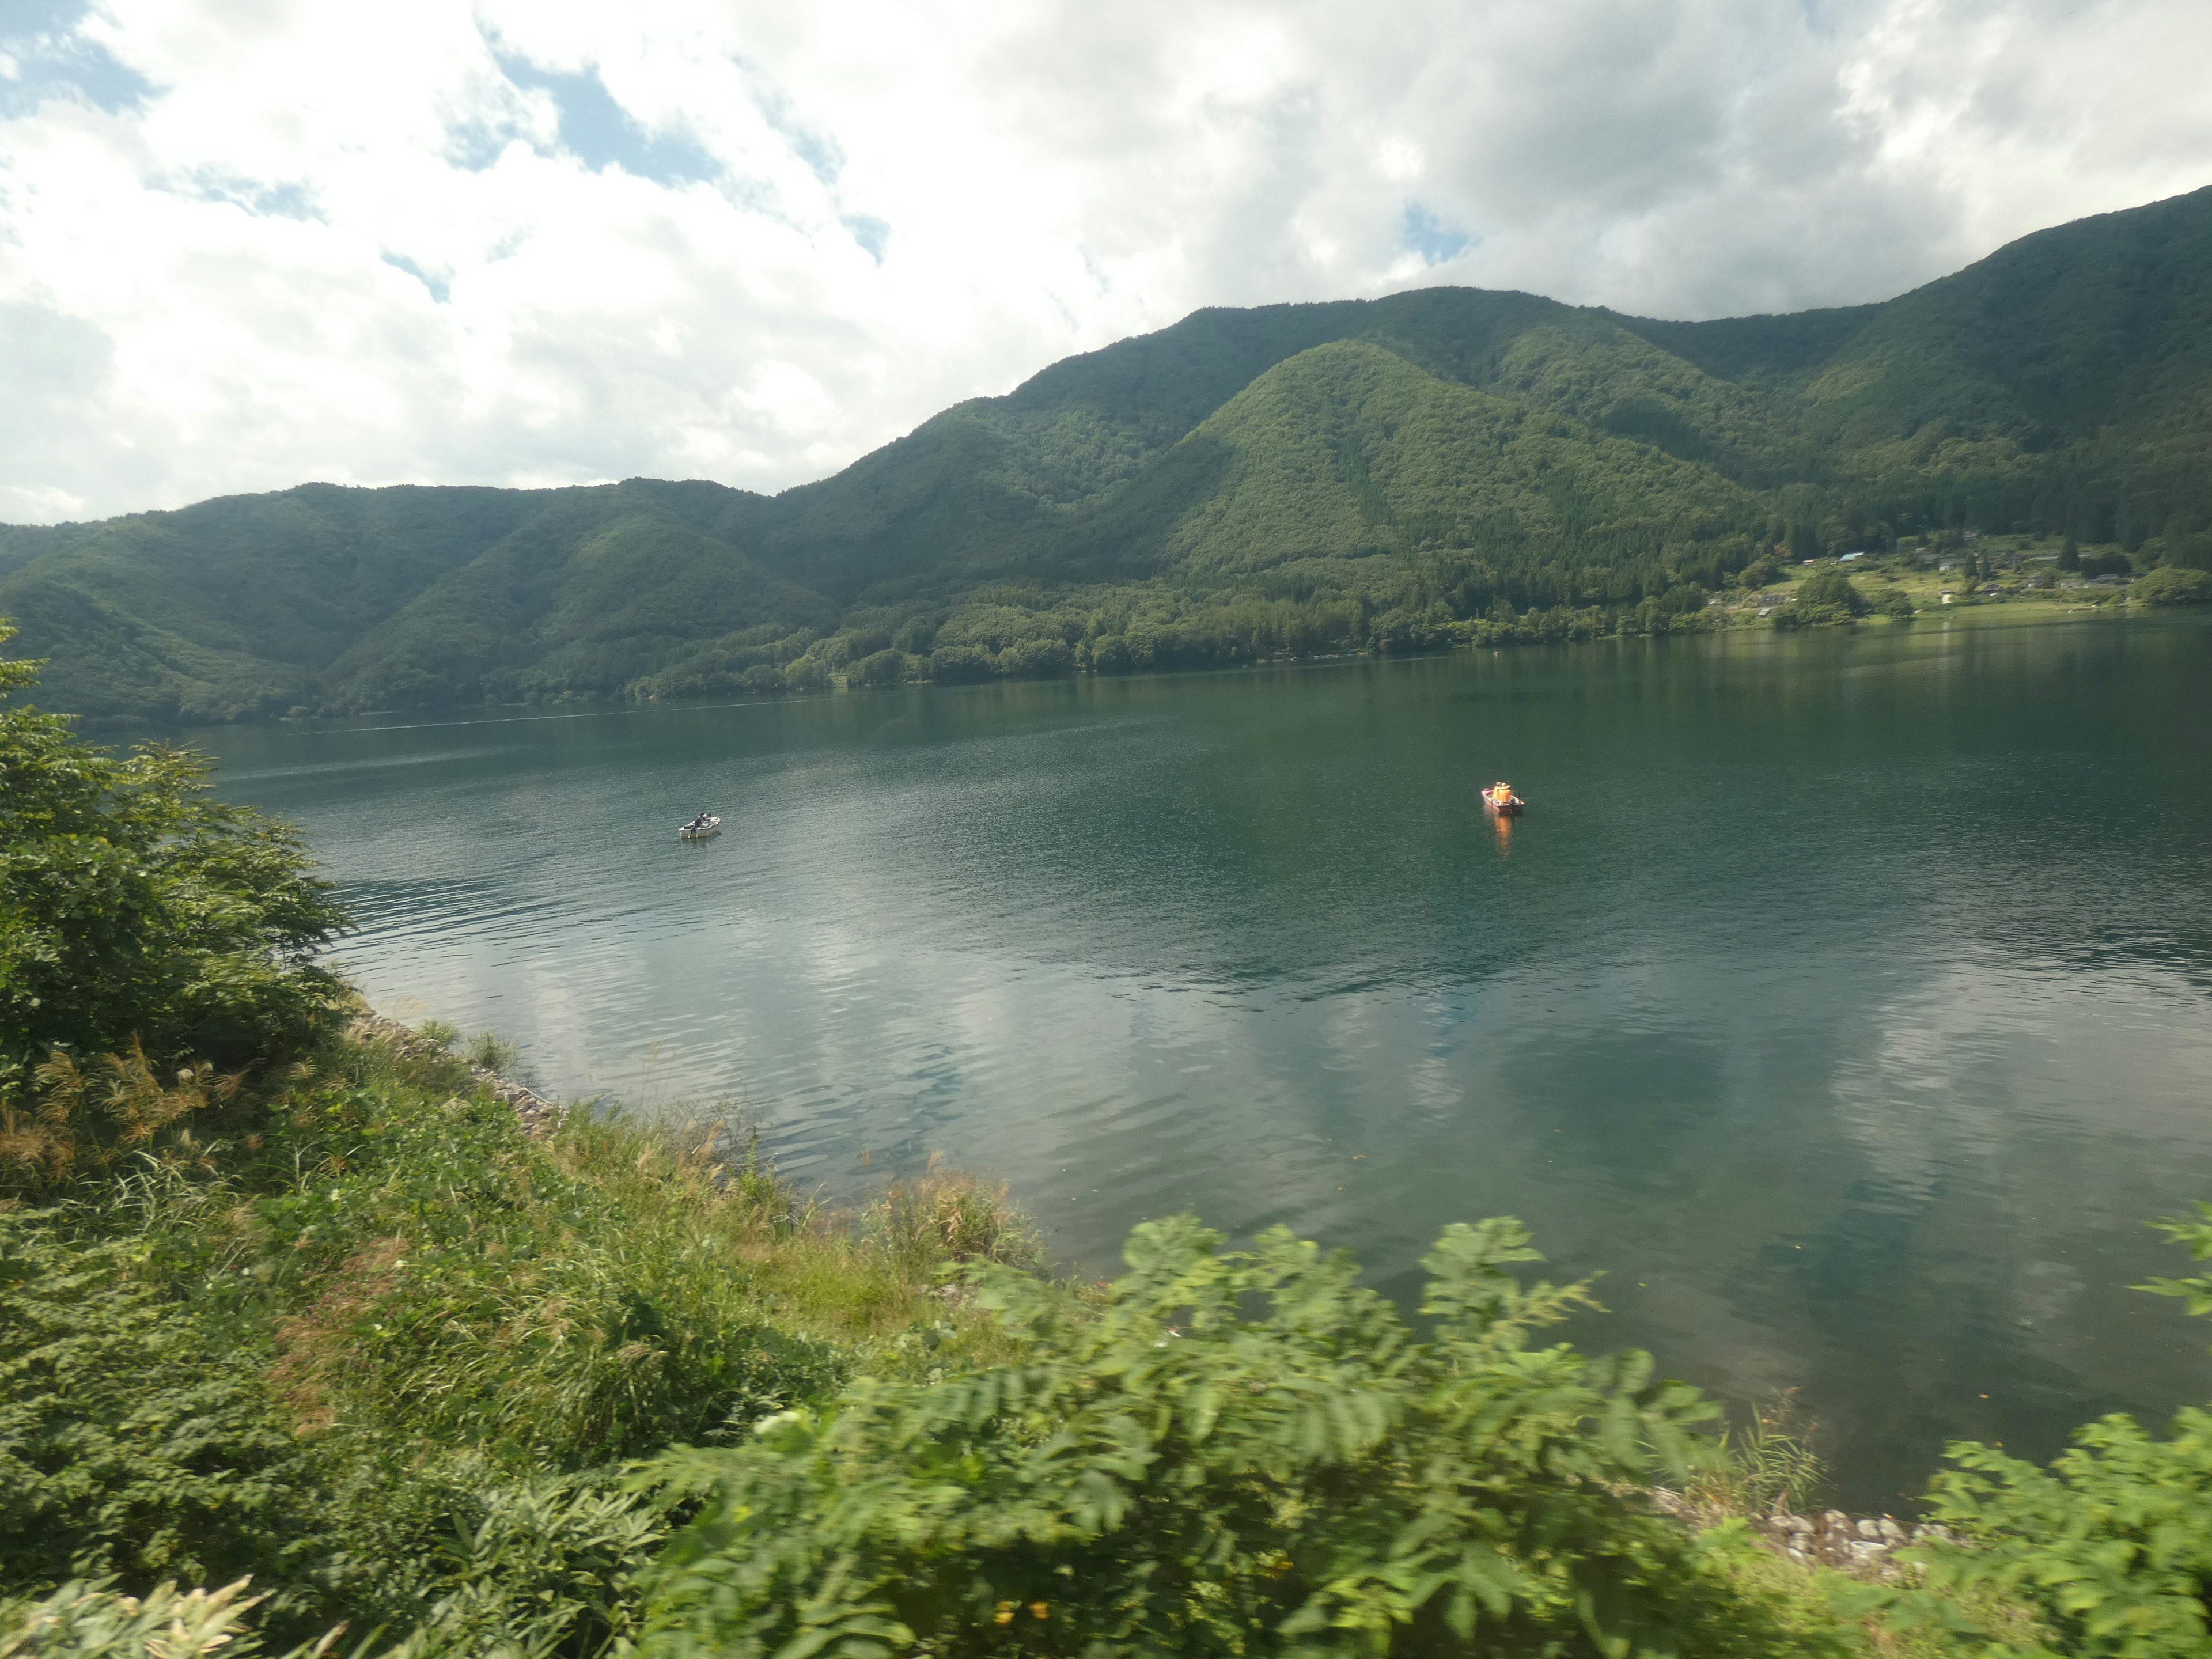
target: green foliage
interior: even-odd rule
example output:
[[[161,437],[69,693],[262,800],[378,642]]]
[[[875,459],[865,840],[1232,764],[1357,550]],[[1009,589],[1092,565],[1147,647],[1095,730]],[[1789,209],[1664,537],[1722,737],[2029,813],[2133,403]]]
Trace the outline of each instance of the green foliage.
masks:
[[[135,1153],[124,1176],[84,1159],[53,1175],[56,1206],[0,1209],[1,1593],[41,1595],[71,1580],[112,1577],[115,1589],[151,1596],[164,1580],[216,1584],[252,1574],[263,1633],[283,1643],[313,1638],[337,1620],[410,1638],[421,1656],[513,1652],[590,1659],[636,1626],[635,1571],[657,1549],[665,1522],[618,1479],[623,1461],[684,1442],[707,1447],[740,1439],[759,1416],[827,1396],[864,1363],[891,1376],[998,1351],[982,1316],[929,1294],[948,1259],[1020,1256],[1026,1235],[988,1188],[933,1175],[848,1224],[821,1215],[716,1125],[663,1132],[576,1111],[552,1139],[533,1140],[454,1057],[416,1058],[354,1039],[333,1040],[264,1089],[210,1103],[214,1090],[151,1075],[131,1055],[85,1062],[51,1085],[105,1111],[121,1095],[155,1117],[185,1096],[175,1127],[219,1111],[223,1134]],[[106,1620],[121,1603],[93,1596],[78,1609]]]
[[[139,1046],[159,1064],[190,1052],[232,1064],[307,1042],[326,1019],[335,982],[310,959],[343,920],[294,833],[248,811],[209,799],[206,762],[185,751],[150,745],[122,758],[75,739],[65,720],[21,706],[0,708],[0,1103],[19,1110],[27,1068],[56,1048],[87,1055]],[[28,688],[36,664],[0,660],[0,692]],[[15,631],[0,622],[0,644]]]
[[[652,1450],[672,1439],[704,1440],[834,1387],[842,1370],[834,1350],[783,1330],[766,1316],[752,1282],[690,1214],[648,1222],[597,1181],[570,1172],[529,1143],[508,1108],[485,1096],[463,1101],[352,1087],[342,1079],[295,1091],[263,1156],[306,1159],[317,1175],[289,1183],[254,1204],[257,1252],[294,1310],[279,1328],[277,1376],[301,1425],[314,1430],[466,1447],[514,1470],[590,1468]]]
[[[374,1613],[388,1630],[410,1632],[410,1647],[423,1659],[486,1654],[593,1656],[635,1635],[641,1610],[635,1583],[665,1536],[664,1518],[605,1473],[562,1478],[507,1474],[465,1452],[356,1476],[333,1493],[333,1509],[344,1518],[344,1554],[332,1570],[343,1595]]]
[[[2170,566],[2152,570],[2134,583],[2133,596],[2144,604],[2169,607],[2212,603],[2212,574],[2203,570]]]
[[[1800,583],[1795,596],[1798,605],[1826,606],[1855,617],[1866,614],[1871,607],[1868,600],[1841,570],[1831,568],[1818,571]]]
[[[519,1069],[521,1058],[520,1048],[511,1041],[487,1030],[472,1037],[461,1051],[462,1058],[471,1066],[503,1075],[510,1074]]]
[[[703,1506],[650,1577],[647,1654],[1414,1653],[1816,1652],[1687,1535],[1629,1495],[1642,1481],[1692,1465],[1710,1410],[1690,1389],[1654,1381],[1647,1356],[1593,1358],[1528,1339],[1588,1300],[1584,1287],[1521,1286],[1506,1268],[1535,1258],[1513,1222],[1450,1229],[1427,1260],[1435,1341],[1416,1342],[1388,1302],[1358,1287],[1356,1266],[1278,1231],[1242,1253],[1186,1219],[1141,1226],[1128,1246],[1130,1270],[1095,1310],[1077,1311],[1018,1274],[985,1269],[975,1281],[1021,1343],[1013,1362],[939,1382],[856,1383],[833,1409],[773,1419],[750,1446],[665,1459],[659,1480]]]
[[[2186,1408],[2176,1417],[2172,1438],[2158,1440],[2124,1414],[2107,1417],[2077,1431],[2075,1445],[2045,1470],[1981,1444],[1960,1444],[1948,1449],[1954,1468],[1937,1477],[1931,1492],[1931,1515],[1960,1533],[1970,1547],[1931,1551],[1931,1580],[1948,1590],[1983,1583],[2037,1608],[2055,1638],[2050,1647],[1998,1641],[1987,1649],[1993,1656],[2046,1652],[2124,1659],[2175,1659],[2203,1654],[2212,1638],[2212,1414]]]
[[[47,1588],[71,1579],[119,1574],[142,1589],[164,1579],[220,1584],[246,1574],[286,1577],[313,1550],[319,1531],[309,1460],[261,1389],[260,1355],[216,1322],[170,1295],[142,1239],[76,1240],[54,1216],[0,1208],[0,1481],[9,1498],[0,1507],[0,1583]]]
[[[908,677],[907,658],[902,651],[885,647],[851,663],[848,671],[848,684],[855,689],[897,685]]]
[[[1705,1510],[1734,1516],[1763,1517],[1778,1509],[1799,1513],[1811,1507],[1827,1475],[1825,1465],[1813,1447],[1811,1425],[1800,1419],[1793,1394],[1783,1392],[1759,1406],[1740,1428],[1731,1422],[1723,1431],[1717,1456],[1691,1486],[1688,1496]]]
[[[943,1262],[988,1262],[1034,1268],[1042,1262],[1041,1246],[1026,1218],[1011,1206],[1005,1188],[964,1176],[939,1173],[933,1168],[919,1180],[895,1183],[869,1210],[866,1221],[870,1240],[912,1273],[926,1274]]]
[[[263,1644],[246,1619],[262,1599],[246,1595],[246,1581],[239,1580],[216,1589],[178,1590],[173,1583],[163,1583],[140,1597],[125,1595],[100,1581],[73,1581],[45,1595],[0,1603],[0,1659],[210,1659],[219,1652],[224,1659],[247,1659],[264,1651]],[[302,1652],[287,1659],[307,1659]]]

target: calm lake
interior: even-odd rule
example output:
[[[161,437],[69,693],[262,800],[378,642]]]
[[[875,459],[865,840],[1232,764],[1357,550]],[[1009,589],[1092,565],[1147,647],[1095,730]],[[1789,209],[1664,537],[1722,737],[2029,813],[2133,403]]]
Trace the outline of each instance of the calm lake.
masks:
[[[1723,636],[1211,676],[963,688],[684,710],[201,732],[224,791],[299,822],[360,919],[339,958],[382,1010],[514,1038],[541,1086],[686,1112],[720,1101],[756,1116],[784,1170],[848,1196],[932,1158],[1009,1181],[1064,1266],[1106,1273],[1136,1220],[1189,1208],[1233,1236],[1278,1223],[1358,1253],[1378,1286],[1410,1299],[1425,1247],[1449,1220],[1517,1214],[1562,1274],[1606,1272],[1583,1343],[1654,1348],[1667,1370],[1743,1399],[1799,1388],[1849,1504],[1881,1506],[1922,1486],[1944,1438],[1971,1434],[2040,1456],[2097,1411],[2165,1412],[2212,1395],[2211,1325],[2125,1285],[2184,1261],[2143,1224],[2212,1194],[2212,634],[2193,620],[1977,628],[1934,620],[1854,636]],[[1508,836],[1484,818],[1475,792],[1504,776],[1531,804]],[[701,807],[725,817],[718,840],[679,843],[675,826]]]

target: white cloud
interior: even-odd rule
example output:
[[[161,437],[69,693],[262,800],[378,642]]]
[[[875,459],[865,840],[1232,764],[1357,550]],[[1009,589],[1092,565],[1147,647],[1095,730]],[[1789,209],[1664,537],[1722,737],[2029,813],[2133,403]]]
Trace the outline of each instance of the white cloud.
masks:
[[[86,517],[305,480],[521,483],[659,473],[774,489],[828,472],[961,397],[1005,390],[1047,362],[1212,305],[1339,297],[1444,281],[1518,288],[1665,315],[1709,315],[1884,297],[2045,224],[2195,188],[2212,172],[2212,114],[2195,81],[2212,47],[2212,13],[2192,0],[1849,0],[1823,7],[1783,0],[1408,0],[1387,15],[1344,1],[923,1],[804,8],[738,0],[669,0],[638,15],[550,0],[24,0],[0,46],[0,342],[12,394],[0,418],[0,519]]]

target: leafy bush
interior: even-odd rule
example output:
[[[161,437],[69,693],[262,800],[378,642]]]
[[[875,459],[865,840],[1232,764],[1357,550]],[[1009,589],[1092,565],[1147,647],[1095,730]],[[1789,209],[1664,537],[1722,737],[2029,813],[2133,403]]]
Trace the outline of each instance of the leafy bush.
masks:
[[[318,1547],[310,1459],[265,1397],[255,1354],[170,1295],[147,1268],[145,1242],[133,1237],[92,1243],[71,1237],[56,1219],[34,1212],[0,1210],[0,1583],[43,1589],[72,1579],[120,1575],[128,1586],[148,1592],[161,1580],[222,1583],[246,1573],[282,1576]]]
[[[1504,1269],[1535,1257],[1511,1221],[1449,1229],[1426,1261],[1437,1340],[1418,1344],[1388,1302],[1356,1285],[1357,1267],[1277,1231],[1243,1254],[1186,1219],[1141,1226],[1127,1247],[1131,1271],[1089,1312],[1002,1268],[977,1270],[979,1291],[1023,1342],[1016,1361],[941,1382],[855,1383],[834,1409],[773,1419],[750,1447],[671,1455],[659,1466],[667,1489],[703,1505],[648,1577],[647,1655],[935,1654],[1625,1653],[1630,1646],[1711,1655],[1820,1651],[1728,1576],[1699,1543],[1630,1495],[1643,1482],[1692,1465],[1710,1409],[1691,1389],[1653,1381],[1648,1356],[1586,1358],[1565,1346],[1531,1350],[1528,1334],[1587,1302],[1583,1286],[1522,1288]]]
[[[2212,574],[2200,569],[2168,566],[2153,570],[2135,582],[2132,595],[2141,602],[2157,606],[2179,606],[2212,603]]]
[[[210,1659],[219,1652],[224,1659],[246,1659],[263,1651],[262,1641],[244,1622],[261,1598],[247,1595],[246,1581],[239,1579],[220,1589],[179,1592],[173,1583],[163,1583],[140,1598],[124,1595],[103,1582],[73,1581],[45,1595],[0,1604],[0,1659]]]
[[[1873,609],[1881,614],[1899,620],[1908,620],[1917,615],[1917,610],[1907,593],[1903,589],[1893,587],[1883,592],[1872,602]]]
[[[1797,605],[1833,607],[1852,617],[1865,615],[1870,608],[1869,601],[1841,570],[1827,568],[1803,580],[1795,594]]]
[[[947,684],[978,683],[995,677],[997,671],[994,658],[975,647],[954,645],[937,647],[928,658],[928,677],[936,683]]]
[[[1932,1552],[1936,1583],[1955,1591],[1981,1583],[2037,1609],[2066,1654],[2123,1659],[2199,1659],[2212,1645],[2212,1413],[2186,1408],[2176,1417],[2172,1438],[2158,1440],[2124,1414],[2109,1416],[2077,1431],[2075,1445],[2045,1470],[1986,1446],[1966,1443],[1948,1449],[1954,1468],[1937,1476],[1931,1491],[1931,1516],[1961,1534],[1971,1547]],[[2008,1644],[1992,1650],[1999,1654],[2024,1651]]]
[[[345,1601],[391,1630],[411,1632],[423,1659],[508,1653],[591,1659],[636,1633],[640,1609],[635,1580],[665,1538],[665,1520],[607,1473],[568,1477],[518,1476],[477,1455],[464,1454],[361,1469],[331,1497],[345,1552],[330,1572]]]
[[[886,648],[862,658],[852,663],[848,672],[848,684],[856,689],[860,688],[897,685],[907,678],[907,663],[905,654],[897,649]]]
[[[142,1048],[158,1064],[191,1053],[232,1065],[301,1045],[330,1019],[336,983],[311,957],[344,920],[293,832],[249,811],[207,799],[207,762],[185,751],[147,745],[123,759],[74,738],[64,719],[24,707],[0,708],[0,1099],[21,1095],[29,1067],[57,1048],[84,1055]],[[0,696],[32,685],[37,665],[0,659]],[[0,622],[0,643],[15,632]]]
[[[1784,631],[1838,624],[1850,625],[1855,621],[1852,612],[1840,605],[1806,602],[1801,599],[1796,603],[1777,608],[1771,618],[1771,627]]]

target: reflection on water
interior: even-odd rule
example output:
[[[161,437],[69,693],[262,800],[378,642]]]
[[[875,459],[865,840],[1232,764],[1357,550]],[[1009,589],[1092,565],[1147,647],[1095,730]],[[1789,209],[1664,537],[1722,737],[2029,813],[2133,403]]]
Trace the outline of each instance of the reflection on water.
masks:
[[[1801,1385],[1861,1502],[1918,1484],[1943,1437],[1974,1433],[2037,1451],[2097,1409],[2165,1409],[2209,1393],[2201,1342],[2174,1307],[2118,1288],[2169,1265],[2142,1221],[2212,1192],[2210,969],[2212,629],[2182,623],[1980,631],[1933,623],[1859,637],[1748,636],[1232,676],[908,692],[785,704],[378,729],[217,732],[224,788],[300,820],[362,919],[342,959],[383,1008],[514,1036],[546,1085],[654,1104],[725,1098],[760,1114],[787,1169],[845,1192],[935,1154],[1012,1181],[1065,1261],[1104,1271],[1132,1221],[1185,1206],[1237,1233],[1279,1221],[1358,1252],[1393,1294],[1413,1292],[1418,1257],[1444,1222],[1504,1211],[1528,1219],[1562,1272],[1604,1271],[1610,1317],[1584,1339],[1654,1346],[1670,1370],[1741,1394]],[[1477,791],[1503,770],[1535,805],[1520,824],[1482,812]],[[704,805],[726,820],[715,841],[679,842],[674,827]]]

